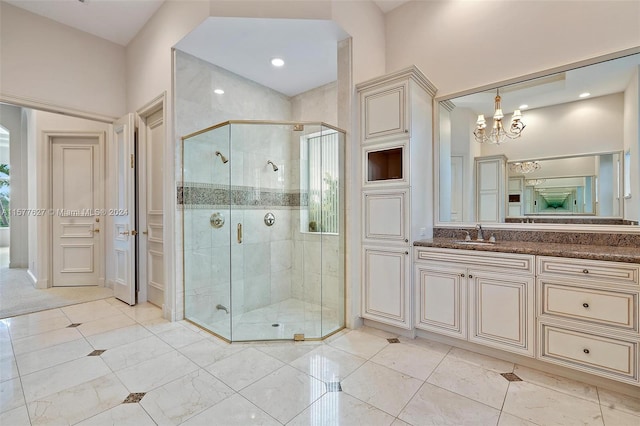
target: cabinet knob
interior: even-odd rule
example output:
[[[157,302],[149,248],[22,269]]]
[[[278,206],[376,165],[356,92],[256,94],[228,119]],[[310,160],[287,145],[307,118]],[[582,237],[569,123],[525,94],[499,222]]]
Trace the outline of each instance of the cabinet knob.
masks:
[[[584,303],[581,305],[585,308],[589,308],[589,304],[588,303]]]
[[[465,274],[463,273],[460,274],[461,277],[465,277]]]
[[[474,277],[470,274],[469,273],[468,278],[472,278]]]
[[[407,251],[405,251],[405,255],[408,255],[410,253]]]
[[[590,352],[590,350],[585,348],[584,350],[583,348],[583,352],[586,354],[589,354]]]
[[[407,239],[404,240],[406,244],[407,243],[410,241]]]
[[[589,270],[587,269],[583,269],[583,271],[581,271],[585,274],[588,274],[589,272]]]
[[[404,132],[407,133],[409,132],[408,129],[405,129]]]

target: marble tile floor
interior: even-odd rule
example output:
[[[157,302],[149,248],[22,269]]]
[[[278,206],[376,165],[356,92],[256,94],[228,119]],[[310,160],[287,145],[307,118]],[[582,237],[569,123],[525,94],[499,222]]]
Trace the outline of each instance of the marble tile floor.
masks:
[[[202,327],[233,341],[293,339],[293,334],[302,333],[308,338],[319,338],[324,335],[328,335],[340,328],[337,310],[312,303],[305,302],[295,298],[291,298],[283,301],[235,315],[231,318],[222,311],[210,309],[206,312],[195,312],[189,319]],[[232,332],[231,337],[228,333],[232,326]],[[232,319],[232,324],[228,323]]]
[[[423,339],[411,340],[372,329],[344,330],[322,342],[225,343],[185,321],[169,322],[162,319],[158,308],[147,304],[130,307],[112,298],[0,320],[0,424],[4,426],[37,425],[351,425],[579,425],[640,426],[640,400],[631,397]],[[507,381],[503,373],[513,373],[522,381]],[[389,343],[388,338],[397,338],[398,343]]]

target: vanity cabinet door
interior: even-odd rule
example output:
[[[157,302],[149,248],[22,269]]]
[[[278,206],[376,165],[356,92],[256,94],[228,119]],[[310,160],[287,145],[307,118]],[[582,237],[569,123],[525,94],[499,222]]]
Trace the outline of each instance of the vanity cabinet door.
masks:
[[[470,313],[469,324],[470,328],[469,341],[529,356],[534,356],[534,277],[512,275],[506,270],[502,273],[473,272],[470,268],[468,276]]]
[[[411,302],[411,292],[410,257],[408,248],[392,248],[369,246],[363,246],[363,260],[362,317],[406,329],[412,329]]]
[[[404,189],[372,190],[363,192],[363,240],[367,242],[376,243],[395,243],[407,246],[409,242],[410,223],[409,188]]]
[[[466,340],[467,335],[466,320],[467,322],[466,312],[467,272],[466,268],[449,268],[432,265],[417,264],[415,269],[416,327],[417,328]]]
[[[396,82],[372,88],[361,93],[362,125],[362,133],[365,143],[370,140],[382,137],[409,133],[406,110],[408,91],[408,81]]]

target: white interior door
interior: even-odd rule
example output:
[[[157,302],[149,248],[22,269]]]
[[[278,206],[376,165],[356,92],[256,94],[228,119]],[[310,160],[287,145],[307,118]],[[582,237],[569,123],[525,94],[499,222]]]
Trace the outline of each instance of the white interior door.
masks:
[[[99,284],[102,253],[102,243],[100,233],[101,224],[102,192],[101,166],[102,162],[101,147],[98,138],[84,137],[70,137],[60,136],[52,139],[51,150],[52,215],[52,286],[95,286]]]
[[[160,102],[160,108],[142,116],[139,128],[140,173],[139,178],[139,225],[142,232],[139,243],[140,257],[140,283],[139,300],[146,300],[160,307],[164,305],[165,280],[164,249],[164,229],[163,225],[164,213],[164,204],[163,189],[165,132],[164,111]]]
[[[135,159],[134,114],[128,114],[115,122],[113,140],[114,146],[116,179],[115,194],[112,199],[116,204],[108,213],[113,221],[113,233],[112,237],[114,277],[114,296],[119,299],[131,305],[136,304],[136,255],[135,204]]]
[[[464,184],[463,186],[464,178],[463,174],[464,172],[464,158],[461,156],[451,156],[451,222],[463,222],[463,210]]]

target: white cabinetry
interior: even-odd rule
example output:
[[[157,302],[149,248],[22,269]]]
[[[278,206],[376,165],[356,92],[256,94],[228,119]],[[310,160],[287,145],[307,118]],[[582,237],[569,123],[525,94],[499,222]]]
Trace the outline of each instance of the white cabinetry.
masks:
[[[416,328],[448,335],[484,345],[530,356],[534,356],[534,257],[528,255],[482,252],[466,253],[462,250],[417,247],[415,252],[416,302]]]
[[[408,329],[412,329],[411,243],[418,238],[427,238],[432,235],[433,219],[431,203],[432,198],[432,99],[436,89],[415,66],[394,73],[362,83],[357,86],[360,102],[362,214],[362,294],[361,313],[363,318]]]
[[[538,346],[537,355],[539,359],[617,380],[639,384],[640,342],[639,302],[640,294],[640,265],[635,264],[540,256],[537,260],[538,276],[536,284],[538,296]]]

